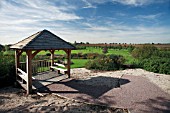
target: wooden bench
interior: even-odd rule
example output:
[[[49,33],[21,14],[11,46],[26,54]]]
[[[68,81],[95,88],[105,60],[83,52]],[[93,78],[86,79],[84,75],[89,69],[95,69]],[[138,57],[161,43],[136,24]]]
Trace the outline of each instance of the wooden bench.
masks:
[[[59,67],[54,66],[50,66],[50,68],[58,70],[58,74],[59,73],[63,72],[63,74],[67,74],[67,69],[57,68]]]

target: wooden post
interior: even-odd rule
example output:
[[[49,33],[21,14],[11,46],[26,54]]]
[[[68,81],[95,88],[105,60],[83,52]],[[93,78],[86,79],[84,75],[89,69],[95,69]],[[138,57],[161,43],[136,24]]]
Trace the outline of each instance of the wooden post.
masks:
[[[18,73],[17,68],[19,68],[19,59],[18,50],[16,50],[15,53],[15,61],[16,73],[16,79],[17,81],[17,77]]]
[[[50,50],[51,54],[51,66],[55,65],[54,64],[54,50]]]
[[[26,63],[27,67],[27,78],[28,76],[27,81],[27,94],[33,93],[32,92],[32,52],[33,51],[30,50],[26,51],[27,55],[26,61],[27,59],[27,65]]]
[[[67,72],[69,79],[70,77],[70,70],[71,58],[71,50],[67,50]]]

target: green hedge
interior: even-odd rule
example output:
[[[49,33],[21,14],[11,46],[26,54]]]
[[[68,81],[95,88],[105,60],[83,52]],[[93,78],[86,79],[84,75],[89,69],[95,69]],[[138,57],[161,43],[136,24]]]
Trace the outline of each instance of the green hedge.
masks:
[[[141,64],[145,70],[146,70],[157,73],[170,74],[170,59],[168,58],[152,57],[153,58],[145,59],[142,61],[141,60]]]
[[[136,48],[132,51],[132,56],[138,59],[139,59],[139,67],[141,67],[146,70],[157,73],[168,74],[170,74],[170,51],[166,50],[160,50],[157,48],[153,46],[142,46],[144,47]]]
[[[119,55],[115,55],[111,54],[113,55],[99,55],[96,59],[92,60],[90,60],[90,61],[86,63],[85,67],[88,69],[99,70],[103,70],[108,71],[113,70],[117,70],[122,68],[123,64],[125,61],[124,57]]]
[[[14,80],[15,76],[15,67],[14,56],[5,56],[1,54],[0,55],[0,87],[11,84]]]

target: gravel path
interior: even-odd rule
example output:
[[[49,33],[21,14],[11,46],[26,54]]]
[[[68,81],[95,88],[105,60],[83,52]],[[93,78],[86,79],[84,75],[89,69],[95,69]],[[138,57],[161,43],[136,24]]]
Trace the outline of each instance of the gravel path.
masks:
[[[88,70],[82,69],[75,69],[77,70],[72,70],[72,75],[73,79],[64,80],[58,83],[57,83],[47,86],[47,89],[52,91],[52,93],[56,93],[67,97],[76,99],[87,102],[95,103],[99,103],[106,104],[112,106],[127,108],[132,112],[130,113],[169,113],[170,111],[170,95],[169,91],[170,81],[170,75],[157,74],[145,71],[141,69],[134,69],[121,71],[109,72],[92,72]]]

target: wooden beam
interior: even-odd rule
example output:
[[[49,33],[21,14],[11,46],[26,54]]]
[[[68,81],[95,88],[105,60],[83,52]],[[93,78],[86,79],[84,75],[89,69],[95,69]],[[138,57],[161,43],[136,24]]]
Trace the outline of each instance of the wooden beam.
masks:
[[[71,58],[71,50],[67,50],[67,72],[69,79],[70,77],[70,70]]]
[[[27,59],[27,65],[26,63],[27,67],[27,80],[28,78],[27,83],[27,94],[33,93],[32,92],[32,51],[31,50],[27,50],[26,52],[27,56],[26,61]]]
[[[34,58],[36,54],[37,54],[42,50],[36,50],[32,55],[32,60]]]
[[[17,56],[21,56],[21,55],[23,52],[23,50],[16,50],[17,52]]]
[[[54,50],[50,50],[49,49],[50,53],[54,53],[56,51]]]

